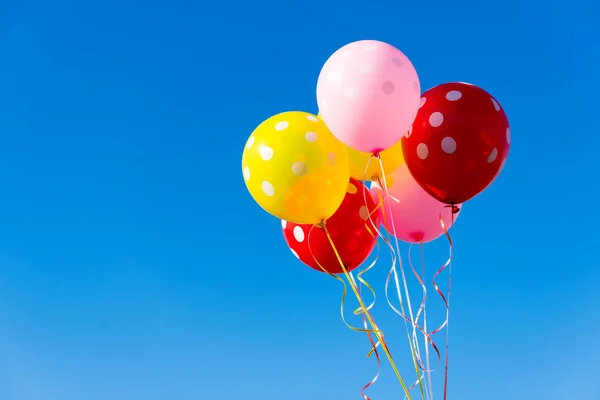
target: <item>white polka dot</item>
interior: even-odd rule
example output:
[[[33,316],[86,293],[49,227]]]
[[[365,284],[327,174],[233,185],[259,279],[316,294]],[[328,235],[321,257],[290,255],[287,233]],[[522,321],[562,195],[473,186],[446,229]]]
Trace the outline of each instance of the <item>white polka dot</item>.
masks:
[[[342,54],[342,56],[347,57],[351,56],[352,54],[352,50],[345,50]]]
[[[295,162],[292,166],[292,171],[295,175],[300,176],[301,176],[305,175],[308,171],[307,166],[305,163],[301,162]]]
[[[361,64],[359,68],[361,73],[365,73],[364,74],[371,72],[372,68],[371,64],[365,63],[366,64]]]
[[[305,235],[303,230],[301,226],[296,225],[293,229],[293,234],[295,239],[299,242],[303,242],[305,238]]]
[[[356,194],[358,190],[357,191],[357,187],[352,183],[349,183],[347,189],[347,193],[352,194]]]
[[[243,175],[245,180],[248,181],[250,180],[250,170],[248,166],[245,166],[243,169]]]
[[[453,91],[449,91],[446,95],[446,99],[450,101],[455,101],[459,100],[462,96],[462,94],[461,92],[456,90],[451,90]]]
[[[395,90],[395,86],[393,82],[389,81],[385,81],[382,85],[382,89],[385,94],[389,95],[393,94]]]
[[[487,162],[490,163],[494,162],[497,158],[498,154],[498,152],[497,148],[494,148],[488,157]]]
[[[348,98],[353,99],[357,98],[359,93],[358,89],[357,88],[353,86],[350,86],[346,88],[345,93]]]
[[[336,162],[336,154],[334,152],[330,152],[328,155],[328,162],[331,166],[335,166]]]
[[[274,189],[271,183],[267,181],[263,181],[261,184],[262,191],[263,191],[266,196],[270,197],[274,196]]]
[[[297,252],[294,250],[290,248],[291,253],[297,258],[300,259],[300,258]]]
[[[371,43],[366,46],[367,50],[372,51],[376,50],[377,46],[376,48],[375,44]]]
[[[366,220],[369,216],[369,211],[367,207],[366,206],[362,206],[359,210],[359,216],[364,220]]]
[[[340,82],[342,78],[342,74],[338,71],[333,71],[328,74],[328,81],[331,83],[336,83]]]
[[[284,121],[280,122],[275,125],[275,130],[278,131],[284,130],[288,128],[289,124],[288,122]]]
[[[426,144],[424,143],[420,143],[417,147],[417,153],[418,157],[422,160],[425,160],[428,156],[428,148]]]
[[[314,122],[318,122],[318,118],[316,116],[312,115],[307,115],[306,118],[310,121]]]
[[[445,153],[450,154],[454,153],[456,149],[457,145],[455,140],[451,137],[446,137],[442,139],[441,144],[442,149]]]
[[[510,127],[507,127],[506,132],[506,140],[509,145],[511,142],[511,132]]]
[[[309,142],[316,142],[316,141],[318,138],[317,134],[314,132],[307,132],[305,135],[305,139]]]
[[[494,107],[496,111],[500,111],[500,106],[496,100],[492,98],[490,98],[491,102],[492,102]]]
[[[433,127],[438,127],[442,125],[444,118],[442,113],[438,112],[435,112],[431,114],[429,118],[429,124]]]
[[[392,63],[398,68],[399,68],[403,67],[403,63],[401,59],[397,58],[393,58],[392,61]]]
[[[287,225],[287,221],[285,220],[281,220],[281,223],[282,229],[286,229]]]
[[[425,105],[427,99],[425,97],[421,97],[420,102],[419,108],[420,108],[424,105]]]
[[[272,158],[274,153],[272,148],[271,148],[267,146],[261,146],[260,149],[260,153],[261,157],[264,161],[268,161]]]
[[[255,137],[253,136],[251,136],[248,140],[246,146],[247,149],[250,149],[253,145],[255,141]]]

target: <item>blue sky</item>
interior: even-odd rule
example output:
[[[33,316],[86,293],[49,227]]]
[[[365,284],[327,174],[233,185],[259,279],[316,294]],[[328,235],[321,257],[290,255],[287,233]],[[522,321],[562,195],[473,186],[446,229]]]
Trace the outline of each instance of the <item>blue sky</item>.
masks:
[[[316,111],[315,87],[319,69],[333,51],[354,39],[380,39],[399,47],[412,59],[425,89],[446,81],[469,81],[490,91],[506,109],[514,137],[507,167],[492,187],[465,206],[453,233],[456,244],[452,313],[449,399],[565,398],[596,399],[600,396],[599,368],[600,296],[595,283],[600,277],[597,249],[597,152],[600,145],[598,106],[597,6],[591,0],[476,2],[324,1],[202,3],[189,1],[0,1],[0,294],[0,400],[180,400],[204,398],[229,399],[359,399],[359,390],[377,370],[373,361],[363,358],[369,347],[365,335],[346,330],[338,315],[339,283],[300,264],[287,250],[277,222],[253,202],[243,183],[239,162],[246,138],[261,121],[284,110]],[[407,381],[412,374],[403,325],[380,297],[376,314]],[[369,392],[373,400],[400,398],[402,390],[385,364],[381,378]],[[425,248],[429,273],[444,262],[447,245],[442,239]],[[368,277],[381,295],[389,260],[384,257]],[[431,297],[432,324],[441,318],[442,303]],[[441,389],[441,373],[436,373],[436,387]]]

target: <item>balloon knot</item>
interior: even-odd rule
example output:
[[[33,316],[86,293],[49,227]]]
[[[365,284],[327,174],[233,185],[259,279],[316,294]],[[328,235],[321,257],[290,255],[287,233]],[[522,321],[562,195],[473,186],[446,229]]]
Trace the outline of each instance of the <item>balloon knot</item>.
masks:
[[[454,205],[452,205],[452,212],[453,214],[457,214],[460,210],[460,208],[458,206]]]
[[[374,152],[373,153],[373,157],[379,159],[380,157],[380,151],[378,150]]]

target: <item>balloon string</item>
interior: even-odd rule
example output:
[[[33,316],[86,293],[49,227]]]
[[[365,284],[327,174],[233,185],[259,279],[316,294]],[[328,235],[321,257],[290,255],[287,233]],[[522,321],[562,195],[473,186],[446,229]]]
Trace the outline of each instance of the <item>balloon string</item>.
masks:
[[[355,316],[362,313],[364,329],[355,327],[349,324],[345,317],[345,300],[347,292],[347,286],[343,279],[331,273],[321,265],[312,251],[310,238],[315,226],[313,225],[310,230],[308,236],[308,243],[309,251],[315,262],[321,270],[340,282],[341,282],[344,288],[341,301],[340,310],[342,320],[349,329],[360,332],[366,332],[373,351],[374,350],[377,361],[377,365],[378,371],[374,378],[361,389],[361,394],[365,400],[371,400],[365,393],[366,390],[374,384],[380,375],[381,367],[381,361],[371,334],[375,331],[368,328],[366,318],[361,308],[354,311]],[[365,309],[369,310],[374,306],[376,298],[375,290],[372,287],[362,276],[376,265],[380,252],[380,247],[378,243],[376,244],[377,250],[376,256],[369,266],[361,270],[357,275],[357,280],[369,290],[373,296],[373,301]],[[349,281],[354,282],[356,285],[352,272],[348,272]],[[362,288],[359,288],[359,293],[362,298]],[[367,228],[370,234],[374,236],[372,232]]]
[[[366,400],[371,400],[369,396],[365,394],[365,391],[375,383],[379,377],[381,370],[381,360],[378,352],[377,347],[373,339],[371,332],[367,332],[367,334],[372,350],[375,355],[377,363],[377,373],[372,380],[365,385],[361,389],[361,396]],[[357,279],[363,284],[368,285],[361,277],[368,269],[372,268],[375,263],[374,261],[368,268],[358,272]],[[367,320],[365,314],[361,312],[363,323],[364,328],[368,330]],[[362,297],[362,285],[359,285],[359,293]]]
[[[373,332],[377,337],[391,365],[394,372],[404,391],[408,399],[412,400],[409,392],[393,359],[386,342],[385,342],[383,333],[376,324],[370,312],[366,307],[362,298],[359,293],[355,283],[345,266],[333,241],[324,221],[318,226],[323,229],[343,271],[352,289],[369,324],[374,329],[370,330],[361,330],[365,332]]]
[[[446,329],[445,357],[443,396],[443,400],[447,399],[448,368],[449,364],[449,354],[448,350],[449,346],[449,331],[448,327],[449,323],[450,307],[450,300],[452,281],[452,270],[453,248],[453,241],[445,225],[442,214],[440,212],[440,224],[449,243],[449,257],[442,267],[435,273],[432,279],[433,285],[435,289],[441,297],[446,307],[446,318],[443,324],[437,329],[432,332],[431,335],[435,334],[445,327]],[[437,276],[446,269],[448,267],[448,282],[447,299],[443,294],[436,281]],[[451,205],[446,207],[451,207],[452,223],[454,223],[455,214],[460,210],[456,205]]]
[[[418,382],[422,398],[425,399],[425,392],[422,380],[422,375],[419,370],[417,356],[420,352],[419,344],[417,338],[417,325],[414,318],[412,308],[410,294],[402,261],[400,248],[395,225],[396,224],[392,223],[392,234],[394,240],[399,262],[398,263],[402,280],[412,327],[412,341],[409,335],[409,342],[414,365],[417,376],[417,382],[411,386],[414,387]],[[386,282],[386,298],[390,306],[395,310],[391,303],[387,294],[387,288],[389,284],[389,280],[390,274],[393,274],[396,291],[401,306],[402,314],[405,314],[402,298],[401,289],[398,277],[398,272],[393,264]],[[389,193],[385,171],[381,157],[377,156],[381,172],[383,184],[383,188],[388,204],[388,209],[391,221],[393,221],[393,213],[391,205],[391,197]],[[385,206],[383,209],[385,213]],[[408,326],[407,331],[408,334]]]
[[[424,342],[426,357],[426,370],[428,377],[427,379],[428,383],[430,400],[434,400],[434,395],[433,391],[431,373],[429,346],[427,340],[433,342],[430,336],[426,333],[424,338]],[[424,284],[425,280],[425,265],[424,248],[423,243],[421,240],[419,244],[420,249],[421,269],[421,281],[424,292],[425,301],[426,299],[426,292],[427,290]],[[426,304],[424,304],[423,309],[423,330],[427,333],[427,311]],[[438,366],[441,361],[440,353],[436,345],[434,343],[433,346],[438,356]],[[411,264],[411,268],[415,271],[409,254],[409,261]]]

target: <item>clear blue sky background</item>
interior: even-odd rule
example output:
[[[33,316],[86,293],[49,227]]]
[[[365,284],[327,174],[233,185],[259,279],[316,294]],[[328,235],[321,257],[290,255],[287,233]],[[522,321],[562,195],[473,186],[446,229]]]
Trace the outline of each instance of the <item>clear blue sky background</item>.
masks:
[[[555,1],[373,1],[234,2],[152,1],[0,0],[0,400],[24,400],[359,399],[359,389],[377,371],[374,362],[363,357],[369,347],[365,336],[345,329],[338,315],[340,288],[337,282],[298,263],[285,246],[277,220],[264,213],[247,194],[239,165],[246,136],[266,117],[286,110],[316,111],[315,87],[319,69],[333,50],[358,39],[380,39],[398,46],[413,60],[425,89],[452,80],[469,81],[489,90],[504,105],[512,125],[513,145],[507,167],[493,186],[466,206],[453,232],[457,248],[454,279],[449,399],[599,399],[600,269],[597,250],[599,113],[598,8],[591,0]],[[403,325],[380,297],[376,314],[407,381],[412,375]],[[381,379],[369,393],[375,399],[401,399],[401,389],[386,366]],[[447,244],[442,240],[426,248],[429,274],[444,262]],[[369,278],[381,295],[389,259],[383,258]],[[442,302],[431,297],[432,323],[441,321]]]

